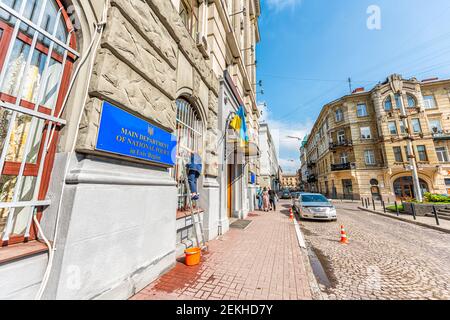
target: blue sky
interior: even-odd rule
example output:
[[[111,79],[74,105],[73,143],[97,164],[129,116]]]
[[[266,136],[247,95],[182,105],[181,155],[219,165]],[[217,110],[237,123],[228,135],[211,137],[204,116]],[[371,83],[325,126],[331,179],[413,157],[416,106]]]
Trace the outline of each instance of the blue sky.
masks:
[[[258,95],[258,101],[267,103],[268,109],[263,114],[264,120],[268,122],[278,143],[280,155],[280,162],[285,172],[293,171],[299,167],[298,141],[285,138],[289,135],[303,137],[311,128],[323,105],[341,96],[349,93],[348,77],[353,78],[353,88],[359,87],[372,88],[378,81],[384,81],[389,74],[399,73],[406,77],[415,76],[420,80],[436,76],[440,78],[450,78],[450,1],[446,0],[284,0],[262,0],[262,13],[260,24],[262,41],[258,46],[257,54],[258,68],[258,79],[263,81],[264,95]],[[367,26],[368,8],[375,4],[380,10],[380,29],[370,30]]]

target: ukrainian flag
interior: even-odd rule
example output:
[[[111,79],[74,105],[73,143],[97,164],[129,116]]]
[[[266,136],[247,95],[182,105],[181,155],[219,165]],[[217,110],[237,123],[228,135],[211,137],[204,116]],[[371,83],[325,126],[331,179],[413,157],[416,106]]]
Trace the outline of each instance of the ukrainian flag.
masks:
[[[240,146],[243,147],[247,146],[249,142],[249,138],[247,128],[245,112],[243,106],[240,106],[235,117],[233,119],[230,125],[237,132],[239,132],[239,136]]]

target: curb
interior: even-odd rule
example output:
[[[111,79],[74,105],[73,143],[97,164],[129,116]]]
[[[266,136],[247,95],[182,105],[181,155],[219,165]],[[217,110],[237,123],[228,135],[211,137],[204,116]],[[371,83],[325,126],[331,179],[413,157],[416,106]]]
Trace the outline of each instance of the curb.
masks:
[[[311,266],[311,262],[309,257],[305,240],[299,224],[297,218],[296,214],[294,214],[294,218],[293,222],[296,233],[299,246],[307,274],[311,295],[312,300],[327,300],[327,298],[321,290],[319,284],[313,271]]]
[[[372,213],[389,218],[408,223],[412,224],[442,232],[449,234],[450,234],[450,230],[437,226],[429,225],[418,221],[414,221],[395,216],[390,215],[362,207],[358,207],[358,209],[359,209],[366,212]]]

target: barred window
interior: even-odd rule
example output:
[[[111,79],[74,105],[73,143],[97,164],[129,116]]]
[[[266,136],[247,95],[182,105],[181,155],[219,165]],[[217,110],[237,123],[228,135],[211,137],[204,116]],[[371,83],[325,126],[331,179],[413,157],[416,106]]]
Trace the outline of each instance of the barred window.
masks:
[[[33,214],[40,216],[43,208],[49,204],[46,197],[59,129],[65,122],[59,118],[62,102],[66,92],[73,64],[78,54],[75,50],[75,38],[69,17],[59,0],[1,0],[0,5],[0,172],[0,232],[3,245],[17,243],[35,238],[36,231],[32,222]]]
[[[203,137],[204,127],[199,113],[186,99],[179,99],[176,101],[177,107],[177,136],[178,144],[177,157],[176,178],[179,186],[178,189],[178,210],[182,211],[186,210],[188,205],[187,196],[189,196],[185,186],[182,167],[189,163],[191,154],[196,153],[202,157],[203,145]]]

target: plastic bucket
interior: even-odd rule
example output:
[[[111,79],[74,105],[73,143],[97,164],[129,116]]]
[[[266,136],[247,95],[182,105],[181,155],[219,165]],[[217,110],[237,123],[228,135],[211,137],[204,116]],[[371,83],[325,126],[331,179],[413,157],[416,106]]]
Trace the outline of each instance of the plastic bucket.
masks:
[[[188,266],[194,266],[199,264],[200,263],[201,253],[201,249],[199,248],[191,248],[185,250],[185,264]]]

